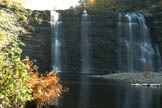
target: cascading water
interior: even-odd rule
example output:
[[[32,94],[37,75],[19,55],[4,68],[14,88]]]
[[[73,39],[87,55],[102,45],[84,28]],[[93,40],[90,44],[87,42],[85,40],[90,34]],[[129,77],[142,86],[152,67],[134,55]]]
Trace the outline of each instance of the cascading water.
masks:
[[[81,27],[82,25],[82,33],[81,31],[82,35],[81,45],[82,59],[82,73],[90,73],[89,66],[90,68],[90,44],[88,36],[88,31],[89,27],[88,27],[90,22],[88,20],[88,15],[86,10],[84,10],[82,16],[82,20],[81,25],[82,23]]]
[[[147,26],[146,26],[144,17],[142,14],[130,13],[119,13],[119,17],[118,32],[120,41],[120,45],[119,58],[119,70],[120,70],[124,72],[144,72],[145,70],[146,69],[150,71],[153,71],[153,60],[152,60],[154,53],[154,49],[153,49],[150,41],[149,32]]]
[[[61,70],[61,54],[60,56],[61,52],[60,49],[61,45],[60,38],[59,38],[62,34],[62,29],[61,31],[62,27],[62,21],[61,17],[59,13],[55,11],[51,11],[51,23],[52,39],[52,47],[51,51],[52,55],[51,53],[52,63],[52,70],[57,70],[55,71],[60,72]]]
[[[81,24],[82,24],[81,27],[82,32],[81,30],[82,35],[81,33],[82,38],[81,43],[82,61],[82,73],[87,74],[91,73],[90,72],[90,51],[91,53],[90,44],[89,35],[88,30],[89,32],[89,26],[90,22],[88,18],[88,14],[86,10],[84,10],[82,15]],[[91,87],[89,85],[91,82],[88,77],[81,77],[80,80],[80,97],[79,104],[78,108],[88,108],[89,98]],[[85,84],[86,81],[89,84]]]

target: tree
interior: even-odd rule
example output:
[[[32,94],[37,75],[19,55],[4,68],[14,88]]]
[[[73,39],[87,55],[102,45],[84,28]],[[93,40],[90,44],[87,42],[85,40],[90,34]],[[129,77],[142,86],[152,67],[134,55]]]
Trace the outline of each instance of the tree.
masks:
[[[151,0],[80,0],[81,5],[82,5],[86,8],[96,10],[110,10],[125,11],[129,11],[142,10],[146,9],[147,11],[149,7],[150,8],[152,5],[156,4],[158,5],[161,3],[158,3],[162,0],[153,0],[155,1]]]

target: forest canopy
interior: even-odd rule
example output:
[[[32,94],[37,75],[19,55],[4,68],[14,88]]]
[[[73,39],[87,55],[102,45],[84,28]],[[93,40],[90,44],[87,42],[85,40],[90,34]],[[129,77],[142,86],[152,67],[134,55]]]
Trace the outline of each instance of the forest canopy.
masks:
[[[86,8],[96,10],[110,10],[125,11],[143,10],[147,10],[152,11],[152,9],[157,8],[161,8],[162,6],[162,0],[82,0],[80,1],[81,5],[79,6]]]

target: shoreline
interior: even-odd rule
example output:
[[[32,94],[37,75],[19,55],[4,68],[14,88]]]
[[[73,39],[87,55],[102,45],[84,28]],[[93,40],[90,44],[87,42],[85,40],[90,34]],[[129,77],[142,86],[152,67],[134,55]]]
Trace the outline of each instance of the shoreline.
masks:
[[[106,75],[94,75],[91,77],[96,78],[110,79],[115,80],[125,80],[130,82],[132,86],[141,86],[156,87],[162,87],[162,73],[158,72],[150,72],[146,75],[144,72],[140,73],[142,72],[138,72],[136,73],[118,73]]]

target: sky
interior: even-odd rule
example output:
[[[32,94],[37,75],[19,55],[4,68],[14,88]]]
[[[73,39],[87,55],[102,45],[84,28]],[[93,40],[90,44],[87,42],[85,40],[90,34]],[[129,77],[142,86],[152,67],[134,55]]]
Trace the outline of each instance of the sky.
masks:
[[[24,3],[24,7],[29,9],[36,10],[45,10],[60,9],[68,9],[69,7],[78,5],[78,1],[80,0],[27,0],[25,4]]]

